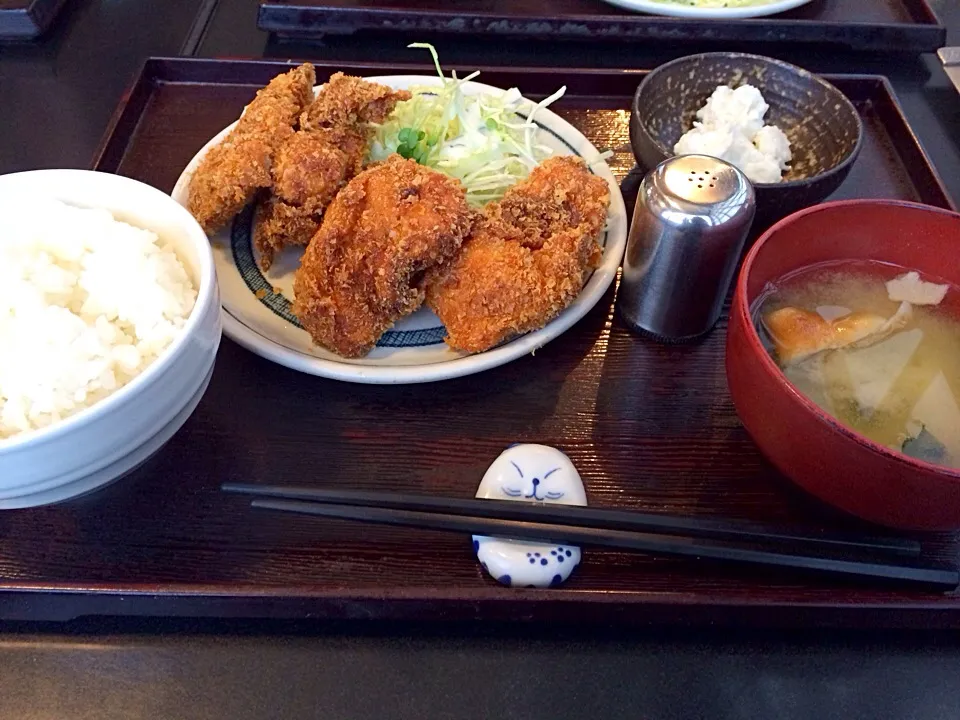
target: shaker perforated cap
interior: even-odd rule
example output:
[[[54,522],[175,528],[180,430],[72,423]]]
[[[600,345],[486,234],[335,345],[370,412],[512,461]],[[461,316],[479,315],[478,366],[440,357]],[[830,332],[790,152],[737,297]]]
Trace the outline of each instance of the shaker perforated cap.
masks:
[[[689,155],[676,157],[666,161],[653,173],[652,182],[662,193],[677,200],[699,205],[723,206],[735,201],[738,205],[751,188],[741,172],[728,163],[708,156]]]
[[[723,160],[701,155],[687,155],[668,159],[646,175],[639,190],[625,256],[618,302],[621,316],[634,329],[666,341],[681,341],[693,339],[709,331],[718,320],[755,213],[755,198],[753,186],[741,171]]]

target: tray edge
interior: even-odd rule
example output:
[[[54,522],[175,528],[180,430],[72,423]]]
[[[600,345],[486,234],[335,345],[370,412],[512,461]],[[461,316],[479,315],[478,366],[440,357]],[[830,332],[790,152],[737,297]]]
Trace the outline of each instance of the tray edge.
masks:
[[[502,12],[476,12],[469,16],[452,11],[407,10],[400,8],[338,8],[297,4],[277,4],[264,0],[259,4],[257,24],[261,30],[300,40],[320,39],[325,35],[348,35],[359,31],[445,33],[456,35],[492,34],[511,38],[538,37],[551,39],[622,41],[648,40],[652,41],[703,40],[705,27],[703,21],[638,15],[603,15],[571,21],[567,18],[547,15],[518,18]],[[918,0],[931,22],[897,23],[849,23],[764,19],[709,21],[709,40],[791,44],[824,43],[860,51],[890,50],[924,52],[934,52],[946,42],[946,29],[926,0]],[[843,34],[857,30],[864,33],[863,39],[843,39]],[[784,39],[784,28],[791,29],[796,37]],[[470,19],[485,26],[470,28]],[[524,25],[537,28],[536,32],[523,29]]]

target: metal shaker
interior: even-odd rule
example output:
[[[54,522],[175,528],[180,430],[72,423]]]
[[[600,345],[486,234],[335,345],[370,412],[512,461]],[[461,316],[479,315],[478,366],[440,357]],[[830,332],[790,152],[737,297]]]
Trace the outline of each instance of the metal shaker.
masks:
[[[755,212],[755,190],[742,172],[724,161],[703,155],[687,155],[670,158],[648,173],[640,186],[628,240],[617,304],[622,318],[635,330],[668,342],[681,342],[695,339],[713,328],[720,316],[725,298],[734,276]]]

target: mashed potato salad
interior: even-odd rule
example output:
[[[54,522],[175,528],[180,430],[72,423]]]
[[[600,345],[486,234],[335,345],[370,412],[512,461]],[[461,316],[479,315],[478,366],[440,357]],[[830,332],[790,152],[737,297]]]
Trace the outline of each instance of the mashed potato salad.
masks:
[[[791,144],[782,130],[774,125],[765,124],[764,118],[769,108],[760,91],[756,87],[746,84],[735,89],[728,86],[718,86],[705,105],[697,111],[693,128],[682,136],[673,149],[677,155],[702,154],[722,159],[739,168],[754,183],[779,183],[792,158]]]
[[[0,208],[0,411],[0,439],[52,424],[87,407],[127,384],[154,362],[181,332],[195,304],[197,292],[178,256],[156,234],[116,220],[107,210],[77,208],[49,198],[21,197],[5,200]]]

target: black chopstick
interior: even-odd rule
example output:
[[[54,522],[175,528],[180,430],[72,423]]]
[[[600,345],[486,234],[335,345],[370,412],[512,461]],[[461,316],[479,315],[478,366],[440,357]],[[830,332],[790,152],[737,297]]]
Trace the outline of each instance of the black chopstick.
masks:
[[[462,499],[411,494],[234,483],[226,483],[221,488],[228,492],[356,506],[373,506],[403,510],[430,512],[435,511],[479,517],[529,522],[544,522],[556,524],[699,537],[744,542],[760,542],[798,548],[802,550],[817,549],[899,555],[917,557],[921,550],[920,543],[910,539],[869,537],[841,534],[826,534],[808,535],[785,533],[783,529],[754,523],[732,523],[706,519],[641,513],[630,511],[551,504],[538,504],[501,500]]]
[[[713,540],[606,529],[468,516],[377,507],[326,504],[294,500],[257,498],[252,501],[253,507],[373,523],[550,542],[578,544],[620,548],[659,555],[689,557],[763,565],[914,583],[944,589],[955,589],[960,582],[960,573],[954,569],[926,567],[834,558],[806,554],[791,554],[754,548]]]

